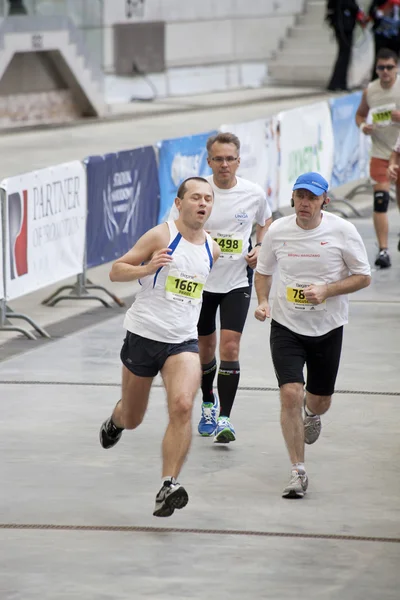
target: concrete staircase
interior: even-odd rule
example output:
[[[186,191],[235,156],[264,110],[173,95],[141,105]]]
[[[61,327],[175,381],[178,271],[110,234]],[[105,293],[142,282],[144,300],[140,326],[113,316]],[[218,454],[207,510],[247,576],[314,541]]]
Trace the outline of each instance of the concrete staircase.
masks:
[[[304,14],[298,16],[296,25],[288,30],[287,36],[274,56],[268,63],[268,70],[269,80],[280,84],[301,85],[313,85],[325,87],[329,79],[337,51],[336,43],[333,33],[324,21],[326,6],[326,0],[306,0]]]
[[[99,65],[94,62],[87,49],[81,33],[67,17],[54,16],[50,17],[40,16],[31,17],[27,16],[17,16],[4,19],[0,24],[0,81],[3,76],[14,55],[18,53],[47,53],[57,71],[73,94],[82,114],[90,116],[101,115],[105,114],[105,108],[103,86],[103,75]]]

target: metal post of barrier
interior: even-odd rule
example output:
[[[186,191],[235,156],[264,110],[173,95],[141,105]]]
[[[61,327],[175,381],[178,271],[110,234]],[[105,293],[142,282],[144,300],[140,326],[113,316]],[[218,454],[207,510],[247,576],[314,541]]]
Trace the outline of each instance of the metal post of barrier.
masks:
[[[90,290],[100,290],[107,294],[118,306],[123,307],[125,306],[125,302],[102,286],[94,285],[86,276],[86,271],[78,275],[76,283],[72,285],[63,286],[60,288],[50,296],[42,301],[42,305],[54,306],[59,302],[63,300],[96,300],[103,304],[106,308],[111,308],[109,303],[99,296],[90,294]],[[70,290],[70,294],[63,294],[61,293]]]
[[[31,318],[24,314],[14,312],[11,308],[7,305],[5,300],[0,300],[0,331],[11,331],[18,332],[23,334],[30,339],[35,340],[37,339],[31,332],[23,328],[15,326],[11,323],[10,319],[21,319],[27,321],[41,336],[45,338],[50,339],[51,337],[46,330],[41,327]]]

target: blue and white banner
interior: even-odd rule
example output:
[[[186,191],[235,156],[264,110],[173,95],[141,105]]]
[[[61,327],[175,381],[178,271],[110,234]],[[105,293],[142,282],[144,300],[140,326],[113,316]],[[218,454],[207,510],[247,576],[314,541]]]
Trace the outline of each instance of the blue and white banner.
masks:
[[[161,141],[159,147],[159,173],[160,195],[160,208],[158,216],[158,222],[161,223],[167,219],[171,207],[176,196],[176,192],[181,182],[187,178],[193,176],[206,176],[211,174],[211,170],[207,163],[207,156],[206,143],[208,138],[212,135],[218,133],[215,131],[209,131],[209,132],[192,136]]]
[[[220,126],[220,131],[234,133],[239,139],[241,143],[240,155],[241,161],[237,173],[237,175],[260,185],[265,192],[272,211],[277,209],[278,203],[279,161],[278,134],[277,129],[278,125],[278,121],[276,117],[270,117],[266,119],[261,119],[249,122]]]
[[[330,100],[330,104],[334,139],[334,154],[333,169],[331,183],[332,188],[340,186],[346,183],[368,177],[369,171],[369,163],[370,137],[365,135],[360,131],[355,122],[355,115],[361,100],[362,92],[361,91]]]
[[[314,171],[319,173],[329,181],[331,181],[334,149],[333,133],[330,109],[327,102],[320,102],[282,112],[279,116],[280,126],[280,138],[277,142],[281,159],[279,170],[279,207],[290,206],[293,185],[298,176],[305,172]]]
[[[127,252],[145,232],[156,225],[159,211],[159,188],[156,155],[153,147],[144,147],[133,150],[99,156],[88,157],[85,161],[87,168],[88,210],[86,250],[87,254],[87,267],[94,267],[115,260]]]

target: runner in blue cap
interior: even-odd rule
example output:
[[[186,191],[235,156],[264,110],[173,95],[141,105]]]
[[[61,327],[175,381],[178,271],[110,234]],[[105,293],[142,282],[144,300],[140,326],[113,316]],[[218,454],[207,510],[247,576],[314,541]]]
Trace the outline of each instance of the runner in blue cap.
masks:
[[[308,480],[304,464],[305,444],[313,444],[321,433],[321,416],[329,409],[340,361],[343,327],[348,321],[348,294],[368,286],[370,282],[370,267],[363,241],[353,224],[322,209],[329,203],[328,182],[318,173],[310,172],[299,176],[293,187],[292,202],[296,214],[276,220],[270,227],[263,240],[256,269],[255,286],[259,305],[254,313],[257,320],[264,321],[271,316],[270,342],[272,359],[280,390],[282,431],[292,465],[291,478],[282,495],[286,498],[302,498],[307,490]],[[271,308],[269,302],[272,278],[276,270],[276,292]],[[307,368],[306,392],[303,372],[305,364]]]

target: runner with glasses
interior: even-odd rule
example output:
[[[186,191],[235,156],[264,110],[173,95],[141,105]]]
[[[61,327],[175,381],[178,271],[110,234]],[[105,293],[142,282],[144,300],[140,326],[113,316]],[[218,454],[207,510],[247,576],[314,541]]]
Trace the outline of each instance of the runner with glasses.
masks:
[[[207,140],[208,162],[213,174],[207,178],[214,192],[214,204],[212,212],[205,226],[221,249],[221,256],[206,283],[198,326],[200,359],[202,364],[202,415],[198,427],[199,433],[205,437],[213,436],[216,443],[228,443],[236,440],[236,432],[230,420],[231,413],[239,383],[240,373],[239,353],[241,337],[247,316],[251,297],[253,270],[257,263],[259,248],[272,219],[265,192],[260,186],[236,175],[240,162],[240,142],[236,135],[229,133],[218,133]],[[216,313],[219,308],[221,327],[219,345],[220,361],[217,382],[218,395],[214,393],[213,385],[217,370],[216,349],[217,342],[216,325]],[[255,247],[252,247],[251,237],[253,222],[256,222]],[[169,218],[175,218],[177,210],[173,208]]]
[[[370,176],[373,183],[374,197],[373,218],[375,230],[379,247],[379,251],[374,264],[382,268],[387,268],[391,266],[391,261],[388,249],[388,219],[387,212],[390,198],[389,194],[390,184],[388,170],[390,157],[400,131],[400,82],[397,72],[397,54],[391,50],[383,48],[378,52],[376,64],[376,71],[378,79],[370,83],[364,92],[356,116],[356,123],[364,134],[371,136],[372,144],[370,166]],[[396,186],[397,203],[400,209],[400,175],[398,171],[393,179]]]

